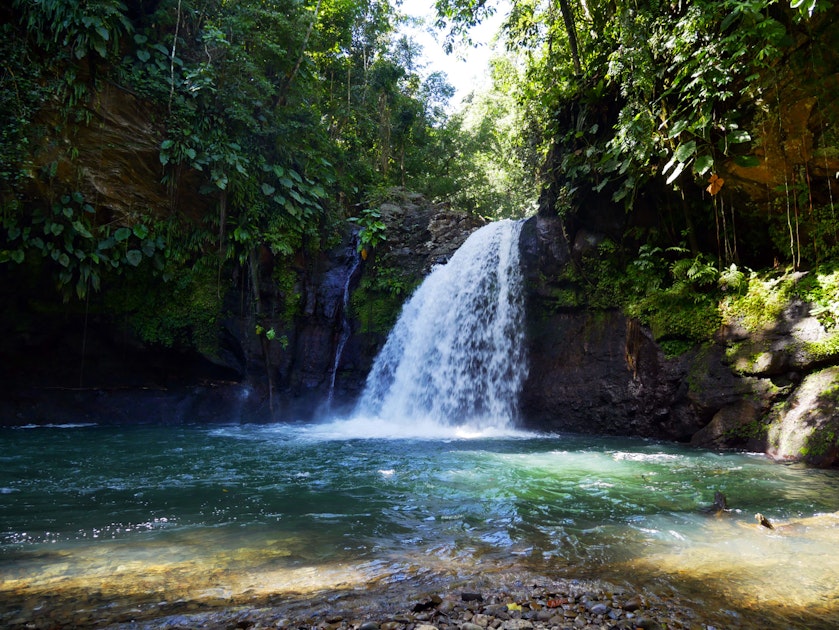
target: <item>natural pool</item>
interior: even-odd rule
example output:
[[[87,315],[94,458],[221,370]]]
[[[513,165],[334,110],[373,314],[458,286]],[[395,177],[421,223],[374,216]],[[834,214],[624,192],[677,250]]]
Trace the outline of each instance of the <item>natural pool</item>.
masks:
[[[95,625],[191,609],[305,596],[310,593],[388,589],[483,588],[533,576],[593,578],[699,602],[734,627],[830,627],[839,617],[839,473],[774,464],[757,455],[709,453],[651,441],[573,436],[544,436],[511,432],[482,436],[455,429],[412,426],[411,436],[357,420],[327,424],[107,427],[90,425],[0,429],[0,626],[55,623]],[[720,517],[706,511],[717,490],[725,494],[732,509]],[[761,512],[777,525],[774,531],[756,525],[754,513]]]

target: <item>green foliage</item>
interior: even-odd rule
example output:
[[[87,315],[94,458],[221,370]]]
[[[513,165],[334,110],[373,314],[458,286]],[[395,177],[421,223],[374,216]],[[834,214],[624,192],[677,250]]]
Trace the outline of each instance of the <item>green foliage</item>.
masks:
[[[469,96],[462,110],[451,117],[444,128],[438,131],[440,139],[446,142],[445,149],[436,157],[441,163],[428,185],[431,197],[446,199],[455,207],[486,218],[519,218],[535,212],[537,188],[533,176],[537,169],[540,158],[532,145],[528,144],[522,130],[527,129],[523,109],[516,104],[508,82],[505,86],[504,74],[515,72],[511,59],[497,56],[493,61],[493,73],[497,79],[493,88]]]
[[[642,246],[637,257],[627,265],[621,264],[618,247],[606,240],[599,248],[597,255],[583,258],[576,272],[566,279],[577,283],[583,290],[584,302],[588,307],[601,309],[620,308],[629,316],[650,327],[656,339],[668,355],[679,354],[696,344],[710,339],[721,323],[721,315],[718,307],[719,293],[718,283],[720,275],[712,261],[701,255],[694,257],[683,257],[687,250],[681,247],[664,249],[647,245]]]
[[[821,362],[825,362],[830,361],[835,362],[839,357],[839,332],[835,331],[826,338],[820,341],[810,341],[804,343],[804,350],[814,361]]]
[[[77,59],[82,59],[94,51],[103,59],[118,49],[120,38],[132,30],[132,26],[125,14],[126,6],[119,0],[89,0],[82,2],[75,0],[12,0],[12,6],[21,11],[23,24],[38,46],[52,53],[66,53]]]
[[[629,313],[650,327],[656,340],[665,340],[697,343],[709,339],[719,327],[721,320],[716,300],[708,296],[701,299],[671,290],[655,293],[633,304],[627,309]]]
[[[755,332],[774,327],[793,295],[798,274],[786,273],[777,276],[764,279],[758,274],[753,272],[750,276],[746,290],[742,294],[726,296],[721,305],[722,314],[726,322],[740,322],[748,332]]]
[[[235,2],[171,0],[127,5],[117,0],[14,0],[7,12],[13,19],[2,25],[0,92],[0,177],[3,227],[0,263],[28,265],[43,260],[54,268],[56,284],[67,297],[85,298],[89,291],[112,286],[108,278],[134,270],[183,284],[183,272],[212,254],[220,265],[251,266],[254,257],[268,250],[281,262],[336,242],[349,209],[378,187],[435,182],[445,106],[453,91],[442,75],[423,75],[416,63],[416,46],[392,36],[398,20],[393,3],[370,0],[246,0]],[[79,163],[73,135],[84,126],[92,124],[98,90],[108,80],[139,99],[151,114],[150,134],[159,128],[159,162],[172,206],[135,209],[130,216],[112,216],[112,210],[98,207]],[[35,126],[45,110],[52,117],[57,103],[61,136],[69,145],[40,172],[32,167],[33,157],[53,132]],[[385,225],[369,210],[360,217],[362,246],[374,246],[385,238]],[[206,214],[179,204],[180,189],[188,182],[208,198]],[[285,275],[281,279],[287,320],[299,310],[298,287]],[[141,326],[150,340],[172,341],[174,324]]]
[[[105,305],[112,312],[122,317],[133,332],[144,342],[174,348],[192,347],[209,356],[215,356],[218,351],[218,334],[222,310],[222,298],[213,260],[200,261],[191,267],[181,268],[169,282],[136,271],[126,274],[127,282],[116,283],[105,292]]]
[[[8,211],[2,225],[5,232],[5,246],[0,252],[0,263],[23,264],[28,257],[42,258],[50,262],[58,284],[64,292],[65,301],[73,290],[79,299],[84,298],[90,289],[98,292],[103,276],[120,274],[127,268],[137,267],[146,259],[150,259],[158,270],[162,269],[164,243],[162,239],[151,234],[148,226],[138,223],[130,227],[124,226],[114,229],[110,226],[96,226],[94,222],[95,211],[79,191],[61,198],[49,208],[35,207],[29,215]]]
[[[354,223],[360,227],[357,248],[359,252],[366,252],[375,247],[387,239],[386,234],[387,227],[381,219],[381,212],[375,208],[366,208],[361,211],[360,217],[352,217],[348,220]]]
[[[835,265],[823,265],[799,277],[791,289],[790,294],[811,306],[810,314],[818,319],[819,323],[828,331],[836,331],[839,324],[839,272]]]
[[[672,345],[666,351],[676,353],[685,349],[685,342],[700,342],[709,339],[721,323],[716,290],[719,274],[713,263],[701,255],[691,258],[678,258],[669,264],[668,277],[656,277],[654,270],[662,268],[663,264],[654,258],[654,250],[647,249],[632,265],[636,267],[640,266],[645,270],[638,277],[643,279],[643,290],[635,294],[641,296],[626,305],[626,312],[650,327],[656,339],[670,341]],[[670,252],[685,253],[682,248],[670,248]]]
[[[747,168],[762,165],[764,150],[756,144],[767,128],[780,122],[775,107],[785,98],[776,91],[785,89],[781,59],[786,63],[809,41],[816,53],[802,53],[797,64],[816,67],[819,47],[830,48],[830,36],[817,40],[815,14],[833,9],[832,2],[761,0],[695,0],[675,3],[662,1],[541,3],[513,0],[503,29],[513,69],[496,78],[496,84],[515,97],[521,116],[519,143],[540,152],[548,166],[542,212],[556,206],[556,196],[563,194],[571,201],[562,208],[588,208],[590,203],[620,202],[631,212],[636,212],[639,192],[658,209],[658,228],[669,232],[668,243],[686,239],[693,255],[716,248],[726,265],[738,261],[746,246],[765,256],[766,244],[744,232],[739,207],[730,207],[726,193],[716,199],[722,179],[708,196],[702,191],[725,163]],[[778,224],[778,250],[789,251],[790,234],[802,223],[801,243],[796,244],[793,260],[828,260],[839,239],[825,211],[814,230],[811,173],[803,172],[787,187],[799,198],[804,191],[812,198],[795,200],[795,227]],[[482,2],[449,0],[437,3],[440,18],[455,39],[493,10]],[[812,89],[820,97],[819,112],[825,116],[825,134],[832,134],[832,100],[822,87]],[[824,136],[824,148],[832,146],[832,137]],[[771,109],[774,120],[761,119]],[[812,253],[804,238],[813,238]],[[825,19],[818,28],[828,32]],[[825,62],[824,73],[833,72]]]
[[[403,303],[410,293],[416,288],[417,282],[398,269],[377,264],[367,269],[358,287],[352,294],[350,303],[352,316],[360,322],[360,333],[385,335],[390,331],[397,319]]]
[[[284,325],[291,326],[294,322],[296,317],[300,315],[302,298],[299,286],[299,279],[298,274],[291,266],[289,261],[281,261],[275,267],[273,274],[273,281],[282,300],[282,309],[280,312],[280,318]]]
[[[627,173],[617,197],[626,197],[624,190],[629,183],[632,187],[656,174],[663,176],[667,184],[679,185],[682,175],[690,170],[698,177],[713,171],[715,163],[726,157],[738,157],[749,163],[751,135],[742,125],[745,119],[742,104],[762,91],[767,72],[789,42],[786,27],[769,8],[775,0],[699,0],[665,8],[656,2],[645,3],[637,10],[618,6],[620,28],[616,30],[616,48],[611,56],[608,74],[610,80],[618,83],[625,101],[614,136],[602,155],[606,173]]]

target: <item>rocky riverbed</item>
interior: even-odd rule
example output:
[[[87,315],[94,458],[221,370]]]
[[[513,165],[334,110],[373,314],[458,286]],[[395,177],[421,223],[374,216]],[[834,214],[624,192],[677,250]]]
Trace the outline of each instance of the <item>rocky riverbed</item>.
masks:
[[[391,593],[375,601],[368,595],[324,597],[257,608],[247,607],[217,611],[173,615],[148,621],[119,623],[107,626],[108,630],[171,630],[193,628],[216,629],[347,630],[558,630],[595,629],[603,630],[646,629],[682,629],[745,628],[750,626],[731,618],[732,612],[699,611],[696,604],[612,587],[599,583],[571,580],[566,582],[520,585],[508,590],[480,591],[457,590],[444,595],[422,594],[398,607]]]

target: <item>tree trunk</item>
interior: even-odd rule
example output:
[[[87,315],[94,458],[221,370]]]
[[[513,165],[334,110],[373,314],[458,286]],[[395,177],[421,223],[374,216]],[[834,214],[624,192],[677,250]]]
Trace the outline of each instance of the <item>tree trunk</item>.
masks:
[[[318,0],[315,9],[314,14],[308,28],[301,46],[301,50],[294,67],[284,83],[278,95],[275,106],[285,105],[291,85],[297,74],[306,54],[308,43],[318,16],[322,0]]]
[[[566,29],[569,43],[569,47],[576,75],[582,75],[582,70],[579,53],[575,22],[573,12],[568,0],[559,0],[560,9]]]

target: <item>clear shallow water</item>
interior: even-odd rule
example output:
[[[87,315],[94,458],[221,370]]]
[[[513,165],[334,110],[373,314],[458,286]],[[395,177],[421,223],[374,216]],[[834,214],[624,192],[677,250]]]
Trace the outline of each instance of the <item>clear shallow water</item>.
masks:
[[[0,625],[59,615],[85,620],[128,618],[160,603],[217,605],[331,589],[363,589],[373,585],[493,585],[526,575],[591,577],[679,593],[714,606],[731,607],[740,627],[747,627],[748,611],[769,611],[791,627],[804,612],[819,620],[839,619],[839,474],[773,464],[758,456],[708,453],[650,441],[512,433],[479,438],[469,430],[436,428],[443,438],[396,437],[380,422],[355,420],[328,425],[20,428],[0,430]],[[725,493],[733,510],[720,517],[703,512],[717,490]],[[772,531],[756,526],[753,513],[762,512],[779,527]],[[414,426],[414,435],[431,435],[433,427]]]

